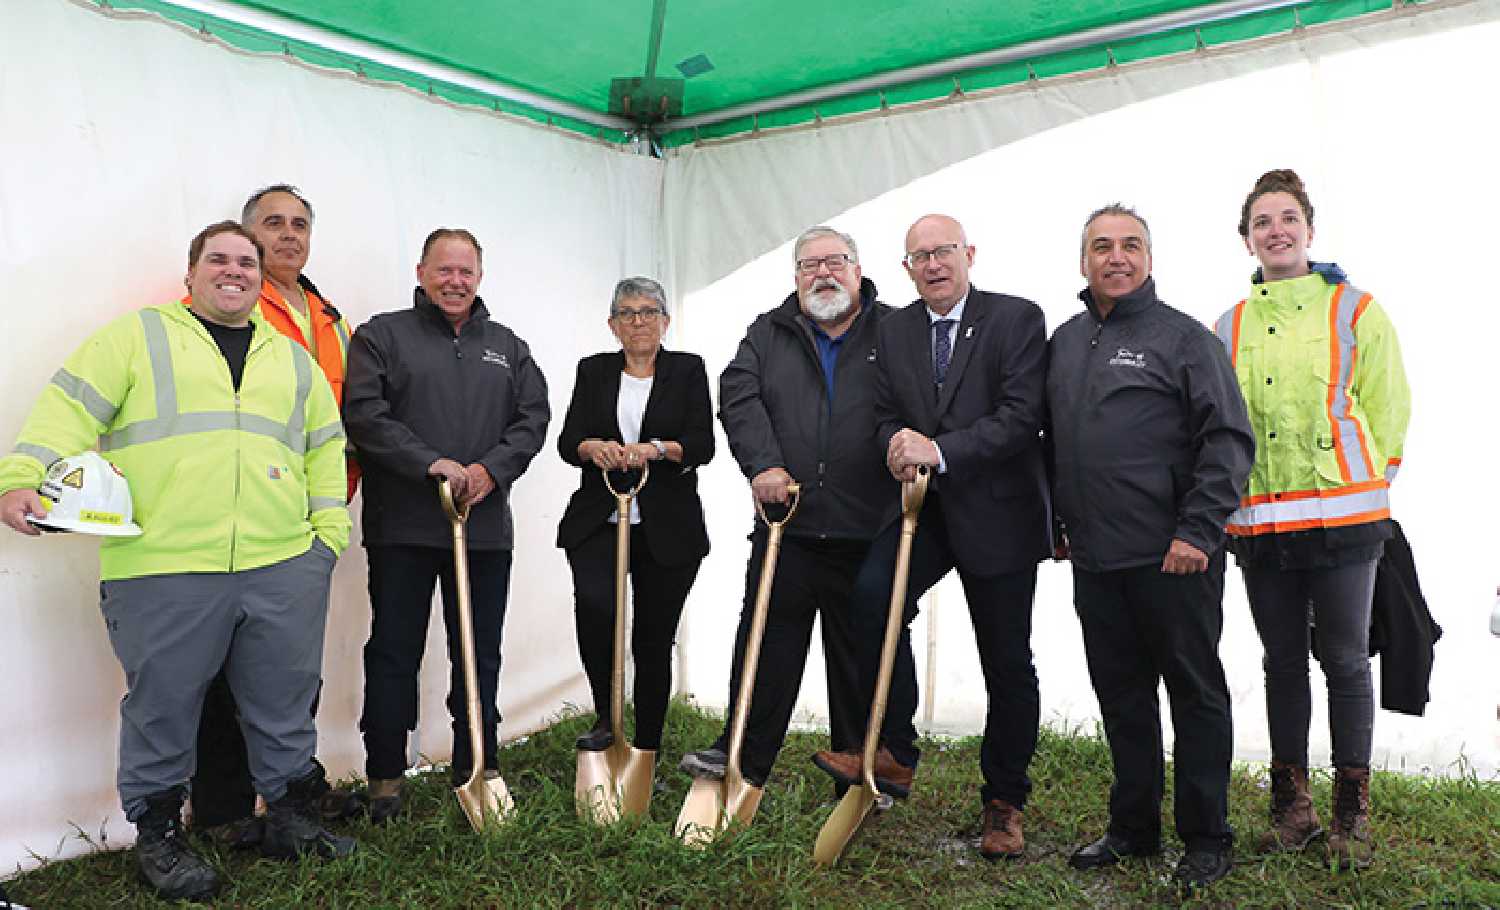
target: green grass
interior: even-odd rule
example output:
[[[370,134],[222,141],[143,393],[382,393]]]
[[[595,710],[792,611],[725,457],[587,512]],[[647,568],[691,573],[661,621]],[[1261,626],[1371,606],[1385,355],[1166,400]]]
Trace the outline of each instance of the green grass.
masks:
[[[1072,849],[1103,831],[1110,774],[1108,752],[1097,736],[1045,729],[1031,772],[1036,786],[1026,813],[1027,856],[1013,863],[987,863],[974,850],[979,836],[977,739],[928,741],[912,798],[869,823],[833,870],[813,866],[810,848],[831,806],[831,786],[808,758],[825,740],[809,733],[790,736],[753,825],[701,852],[681,848],[670,833],[689,781],[674,768],[681,751],[707,745],[721,721],[681,704],[672,706],[659,778],[666,787],[653,798],[649,820],[602,830],[578,822],[573,810],[574,740],[588,719],[570,716],[504,751],[501,763],[519,810],[507,825],[479,836],[471,831],[441,772],[416,780],[408,787],[409,813],[399,824],[377,829],[361,821],[344,828],[361,842],[360,852],[345,861],[284,864],[199,844],[230,880],[215,906],[250,908],[356,908],[684,907],[705,910],[776,907],[943,908],[1325,907],[1336,908],[1500,907],[1500,784],[1467,774],[1444,780],[1378,773],[1372,787],[1375,865],[1360,873],[1334,872],[1321,863],[1318,850],[1299,856],[1256,857],[1249,846],[1264,825],[1265,781],[1261,772],[1236,767],[1231,792],[1232,821],[1240,837],[1235,872],[1201,896],[1182,902],[1170,876],[1181,845],[1170,841],[1164,857],[1093,873],[1074,873],[1065,863]],[[48,864],[6,883],[13,899],[36,908],[162,907],[135,878],[133,856],[125,850]],[[1318,806],[1328,806],[1329,777],[1323,773],[1313,781]],[[1170,796],[1164,829],[1170,832]]]

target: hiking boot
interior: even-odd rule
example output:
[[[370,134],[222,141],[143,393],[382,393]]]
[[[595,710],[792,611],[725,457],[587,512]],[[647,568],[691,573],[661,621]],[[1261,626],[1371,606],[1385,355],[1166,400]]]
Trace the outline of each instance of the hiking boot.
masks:
[[[1335,770],[1332,799],[1332,819],[1326,845],[1329,858],[1341,869],[1362,869],[1370,864],[1373,852],[1369,834],[1369,795],[1370,773],[1369,768],[1340,767]]]
[[[1233,868],[1232,851],[1228,845],[1210,848],[1188,849],[1183,855],[1174,872],[1174,876],[1183,892],[1189,894],[1225,877]]]
[[[882,746],[876,756],[874,774],[877,790],[899,799],[908,798],[913,781],[915,769],[899,763],[887,747]],[[863,781],[863,760],[861,752],[836,752],[829,750],[821,750],[812,757],[813,762],[837,781],[850,786],[861,786]]]
[[[695,778],[718,780],[725,776],[728,757],[725,750],[712,746],[705,749],[684,754],[679,764],[679,769]]]
[[[369,781],[368,790],[369,805],[368,810],[371,823],[377,825],[383,825],[400,813],[403,807],[402,792],[402,778],[394,779],[373,779]]]
[[[332,834],[321,827],[318,806],[319,784],[324,781],[321,767],[315,767],[310,773],[288,783],[285,795],[269,804],[265,822],[265,835],[260,847],[263,856],[280,859],[295,859],[304,855],[315,855],[325,859],[334,859],[348,856],[354,852],[357,843],[351,838]]]
[[[1000,799],[991,799],[985,806],[983,812],[983,832],[978,851],[987,859],[1013,859],[1021,857],[1024,852],[1024,838],[1021,825],[1023,811]]]
[[[201,901],[210,898],[221,884],[219,874],[185,843],[180,816],[184,792],[180,787],[146,797],[147,810],[135,823],[139,832],[135,851],[139,874],[163,899]]]
[[[1260,854],[1302,850],[1313,839],[1323,832],[1310,794],[1307,768],[1273,760],[1271,766],[1270,819],[1272,827],[1257,840],[1257,849]]]

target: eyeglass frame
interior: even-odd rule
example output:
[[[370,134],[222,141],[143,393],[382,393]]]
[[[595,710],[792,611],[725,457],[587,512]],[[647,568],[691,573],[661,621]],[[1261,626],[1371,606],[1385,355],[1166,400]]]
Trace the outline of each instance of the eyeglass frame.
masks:
[[[799,275],[816,275],[821,267],[827,267],[831,274],[842,274],[851,264],[857,264],[854,256],[850,253],[832,253],[824,256],[812,257],[806,257],[795,262]]]
[[[945,243],[928,250],[919,250],[909,251],[902,259],[903,265],[910,269],[924,267],[930,260],[935,259],[941,264],[949,261],[964,245],[956,242]]]
[[[665,312],[662,308],[655,306],[638,309],[631,309],[627,308],[617,309],[611,312],[611,318],[626,324],[646,324],[664,316]]]

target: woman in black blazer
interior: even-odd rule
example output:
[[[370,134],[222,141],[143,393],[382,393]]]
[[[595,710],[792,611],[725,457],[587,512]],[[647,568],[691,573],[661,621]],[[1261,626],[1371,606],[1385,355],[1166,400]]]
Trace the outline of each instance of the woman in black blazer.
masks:
[[[709,544],[697,488],[696,467],[711,460],[715,447],[710,399],[704,363],[698,355],[665,351],[660,343],[669,323],[664,289],[655,280],[638,277],[621,280],[615,288],[608,323],[623,349],[589,356],[579,362],[572,397],[559,439],[559,453],[565,462],[581,468],[581,481],[560,522],[556,544],[566,550],[574,580],[577,638],[598,718],[592,730],[578,739],[578,749],[603,750],[612,744],[609,713],[614,613],[615,499],[603,481],[601,469],[626,470],[651,461],[649,478],[632,508],[629,570],[633,588],[632,652],[635,663],[635,748],[654,751],[659,748],[671,683],[671,651],[684,603]]]

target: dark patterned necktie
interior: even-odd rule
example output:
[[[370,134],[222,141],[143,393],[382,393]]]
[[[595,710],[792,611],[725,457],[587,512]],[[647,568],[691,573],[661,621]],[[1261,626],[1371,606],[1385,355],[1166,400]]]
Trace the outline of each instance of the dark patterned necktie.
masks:
[[[941,391],[951,361],[952,345],[949,328],[955,324],[955,320],[946,318],[937,320],[932,323],[935,334],[934,343],[935,377],[937,387]]]

